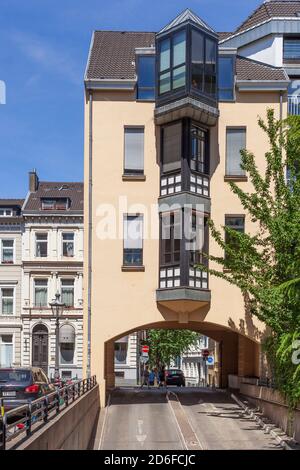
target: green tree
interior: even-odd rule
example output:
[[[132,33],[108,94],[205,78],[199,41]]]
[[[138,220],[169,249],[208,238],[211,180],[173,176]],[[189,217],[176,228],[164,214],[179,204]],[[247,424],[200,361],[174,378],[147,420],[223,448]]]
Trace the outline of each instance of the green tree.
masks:
[[[292,363],[292,342],[300,331],[300,297],[296,292],[299,288],[297,280],[300,276],[300,122],[299,116],[291,116],[284,121],[275,120],[273,109],[268,109],[266,122],[259,118],[258,125],[268,136],[269,148],[265,155],[266,168],[263,174],[259,171],[254,154],[245,149],[241,151],[242,168],[245,170],[253,188],[252,192],[247,192],[234,182],[229,183],[232,191],[239,199],[248,217],[257,227],[256,233],[252,235],[235,231],[228,227],[217,228],[211,219],[209,223],[212,236],[224,253],[226,250],[226,257],[209,255],[209,260],[226,269],[208,269],[211,274],[239,287],[244,295],[248,311],[271,328],[272,333],[265,346],[274,371],[277,385],[293,406],[300,397],[300,386],[297,365]],[[224,230],[228,235],[229,244],[224,241]],[[289,181],[285,177],[286,167],[289,169]],[[279,376],[284,369],[284,377]]]
[[[149,346],[149,361],[151,366],[158,366],[161,364],[168,366],[178,357],[187,352],[190,347],[196,344],[199,337],[198,333],[188,330],[184,330],[152,329],[148,331],[147,343]]]

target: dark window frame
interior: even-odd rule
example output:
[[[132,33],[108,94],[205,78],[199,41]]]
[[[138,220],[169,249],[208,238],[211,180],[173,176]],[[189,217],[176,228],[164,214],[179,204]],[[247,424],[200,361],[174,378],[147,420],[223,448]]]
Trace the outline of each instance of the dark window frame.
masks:
[[[235,102],[236,100],[236,92],[235,88],[236,76],[236,71],[235,73],[236,67],[236,55],[226,54],[223,55],[219,55],[218,58],[218,82],[217,86],[218,96],[218,100],[221,102]],[[233,71],[232,80],[232,87],[228,88],[227,87],[223,88],[220,88],[219,84],[220,78],[220,71],[219,60],[224,58],[233,60],[232,61],[232,73]],[[232,98],[222,98],[220,92],[223,91],[231,91],[232,89]]]
[[[245,133],[245,150],[247,147],[247,126],[243,125],[239,126],[226,126],[225,129],[225,178],[246,178],[246,174],[245,170],[239,174],[231,174],[227,172],[228,153],[227,148],[227,131],[230,130],[243,130]]]
[[[127,213],[123,215],[123,267],[134,268],[138,268],[143,266],[144,250],[144,215],[140,213],[134,213],[136,214],[129,213]],[[124,233],[125,220],[131,218],[137,218],[140,217],[142,221],[142,238],[141,236],[142,244],[142,248],[137,248],[131,249],[125,248],[125,231]],[[130,254],[129,249],[134,257],[135,254],[140,255],[140,262],[133,263],[128,263],[128,261],[126,258],[126,254]]]
[[[225,220],[224,218],[225,226],[233,229],[242,233],[245,233],[245,214],[225,214]],[[234,228],[234,226],[231,226],[227,224],[228,219],[234,219],[234,218],[243,220],[243,223],[242,230],[239,230],[239,226],[237,224],[236,227],[238,228]],[[227,245],[228,244],[228,240],[226,240],[226,236],[227,238],[229,234],[224,229],[224,241]],[[228,261],[229,259],[230,261],[230,257],[227,252],[227,255],[226,253],[226,248],[224,251],[224,259]]]
[[[144,176],[145,174],[145,126],[143,125],[124,125],[123,132],[124,137],[123,138],[123,176],[129,177],[133,176]],[[137,170],[131,169],[132,170],[126,169],[126,130],[128,129],[132,129],[130,130],[139,129],[143,131],[144,146],[143,147],[143,168],[142,170],[136,169]]]
[[[175,219],[174,212],[160,213],[160,247],[159,251],[160,267],[180,266],[181,261],[182,241],[183,236],[182,231],[183,217],[181,212],[181,238],[174,238],[175,224]],[[170,233],[170,250],[168,251],[165,250],[165,240],[162,236],[163,232],[163,217],[170,217],[170,221],[168,225]],[[179,244],[179,250],[175,249],[175,240],[178,240]],[[166,255],[170,256],[170,261],[165,262]],[[175,259],[175,254],[178,254],[178,259],[179,260]]]
[[[284,36],[283,39],[283,63],[300,63],[300,52],[299,52],[299,56],[295,57],[286,57],[285,51],[286,53],[286,47],[285,45],[286,41],[298,41],[299,43],[299,49],[300,51],[300,36],[298,35],[291,35],[287,36]]]
[[[174,31],[162,38],[159,42],[157,65],[157,96],[162,97],[168,96],[171,92],[171,94],[177,93],[186,88],[187,84],[187,79],[188,75],[187,72],[188,44],[188,29],[185,27]],[[185,33],[185,61],[179,64],[174,67],[174,37],[183,32]],[[170,61],[169,68],[160,71],[161,43],[166,40],[170,40]],[[180,87],[175,88],[173,87],[174,81],[174,70],[179,69],[185,65],[185,84]],[[170,74],[170,90],[162,93],[160,91],[160,80],[161,76],[168,73]]]
[[[155,66],[156,59],[155,54],[150,53],[148,54],[137,54],[136,57],[136,67],[137,79],[136,96],[136,100],[140,102],[153,102],[155,101],[156,89],[156,80],[155,76],[156,70],[156,64]],[[139,85],[140,69],[140,65],[139,61],[143,58],[152,58],[154,63],[153,62],[154,70],[154,83],[153,87],[147,87],[141,86]],[[139,96],[139,92],[142,91],[150,91],[153,90],[153,98],[148,98],[148,99],[144,97],[140,98]]]
[[[189,147],[188,151],[189,159],[189,163],[190,171],[193,172],[201,174],[209,175],[210,171],[209,145],[209,130],[204,127],[200,124],[195,121],[191,120],[190,119],[189,126]],[[197,128],[202,132],[204,133],[204,156],[203,167],[204,171],[200,171],[197,169],[192,168],[192,162],[195,161],[192,157],[192,128]],[[196,163],[197,165],[197,160]]]

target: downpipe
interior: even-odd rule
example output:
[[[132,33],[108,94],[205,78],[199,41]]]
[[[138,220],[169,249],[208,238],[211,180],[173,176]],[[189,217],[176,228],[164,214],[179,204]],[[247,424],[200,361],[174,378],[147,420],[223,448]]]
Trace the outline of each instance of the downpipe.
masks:
[[[88,312],[87,339],[87,366],[86,375],[89,379],[91,376],[91,317],[92,313],[91,308],[92,286],[92,165],[93,143],[93,96],[91,90],[89,93],[89,174],[88,197],[88,263]]]

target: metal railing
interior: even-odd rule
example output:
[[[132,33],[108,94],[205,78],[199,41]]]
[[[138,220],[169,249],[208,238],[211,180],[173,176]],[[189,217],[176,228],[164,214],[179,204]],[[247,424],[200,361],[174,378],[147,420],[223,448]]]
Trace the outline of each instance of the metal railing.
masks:
[[[288,114],[291,115],[300,115],[300,95],[292,95],[288,96]]]
[[[55,391],[29,403],[13,409],[4,413],[0,418],[0,450],[6,450],[8,443],[17,444],[17,437],[25,439],[32,435],[33,432],[48,422],[49,418],[54,417],[83,395],[95,387],[97,383],[96,376],[92,377],[75,382],[72,384],[59,388]]]

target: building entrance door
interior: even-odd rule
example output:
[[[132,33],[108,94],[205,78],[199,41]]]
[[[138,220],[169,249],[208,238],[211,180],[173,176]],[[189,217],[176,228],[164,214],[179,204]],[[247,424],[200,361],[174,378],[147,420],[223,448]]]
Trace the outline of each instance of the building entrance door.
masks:
[[[48,376],[48,330],[45,325],[41,324],[42,325],[36,325],[33,330],[32,341],[32,364],[33,366],[42,368]]]

